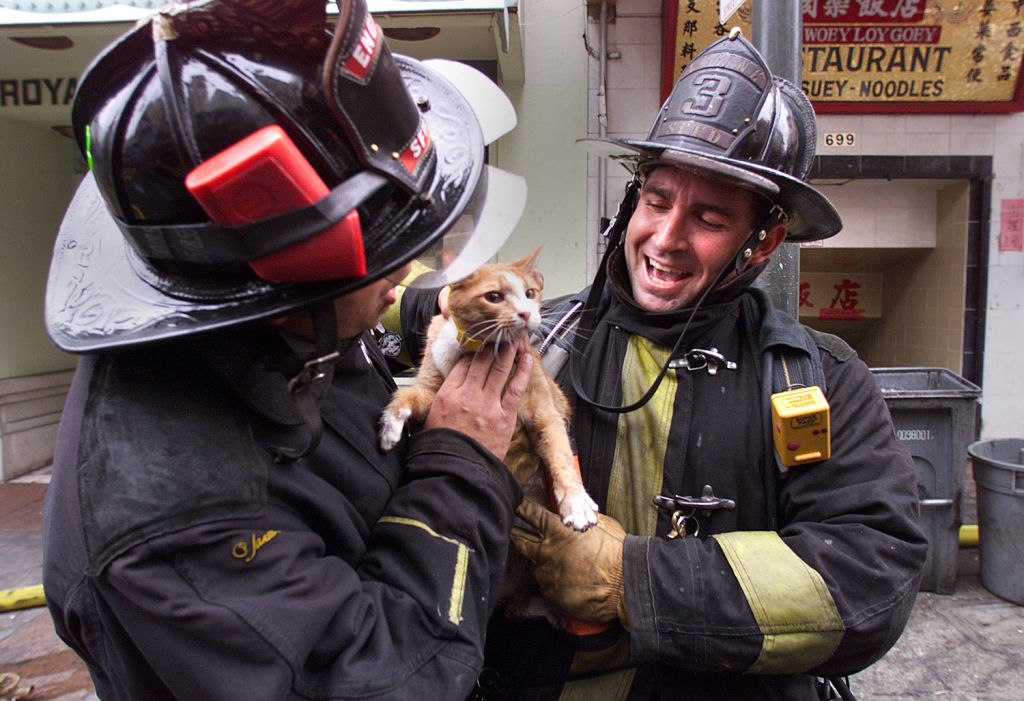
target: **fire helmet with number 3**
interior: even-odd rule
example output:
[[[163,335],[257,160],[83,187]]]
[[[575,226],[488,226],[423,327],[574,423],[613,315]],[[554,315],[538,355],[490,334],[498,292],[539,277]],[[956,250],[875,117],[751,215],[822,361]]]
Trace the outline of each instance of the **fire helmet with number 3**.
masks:
[[[772,74],[760,53],[737,32],[716,42],[697,55],[682,72],[655,119],[646,140],[583,139],[578,143],[590,152],[619,161],[637,173],[658,165],[675,166],[757,192],[784,212],[790,241],[800,242],[827,238],[839,232],[843,224],[834,207],[821,193],[804,182],[813,162],[817,136],[815,114],[807,97],[794,84]]]
[[[72,112],[74,136],[90,167],[65,215],[57,237],[47,286],[45,318],[49,335],[64,351],[87,352],[158,342],[319,306],[379,279],[418,257],[433,271],[418,282],[436,287],[465,276],[496,253],[518,220],[526,200],[523,180],[485,164],[484,147],[515,126],[514,109],[495,84],[472,68],[450,61],[420,61],[392,54],[363,0],[339,0],[336,28],[330,29],[324,0],[217,0],[169,6],[113,43],[91,63],[80,81]]]

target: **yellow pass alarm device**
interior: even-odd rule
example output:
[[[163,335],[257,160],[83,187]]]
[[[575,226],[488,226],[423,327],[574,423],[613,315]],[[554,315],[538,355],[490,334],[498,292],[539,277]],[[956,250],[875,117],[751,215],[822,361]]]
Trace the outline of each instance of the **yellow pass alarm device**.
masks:
[[[771,406],[774,444],[781,462],[786,468],[828,459],[830,455],[830,413],[829,406],[820,388],[812,385],[771,395]]]

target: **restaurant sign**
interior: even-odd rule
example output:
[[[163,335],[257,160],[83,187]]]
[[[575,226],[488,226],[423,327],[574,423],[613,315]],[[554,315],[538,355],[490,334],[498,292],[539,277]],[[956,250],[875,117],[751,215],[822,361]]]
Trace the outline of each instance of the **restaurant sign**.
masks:
[[[1004,112],[1024,110],[1020,71],[1024,50],[1024,0],[985,0],[946,2],[939,0],[802,0],[802,69],[801,86],[821,113],[964,112]],[[676,77],[700,50],[737,26],[750,38],[751,2],[771,2],[767,0],[747,0],[724,26],[719,22],[717,0],[663,0],[664,38],[663,95],[667,95]]]

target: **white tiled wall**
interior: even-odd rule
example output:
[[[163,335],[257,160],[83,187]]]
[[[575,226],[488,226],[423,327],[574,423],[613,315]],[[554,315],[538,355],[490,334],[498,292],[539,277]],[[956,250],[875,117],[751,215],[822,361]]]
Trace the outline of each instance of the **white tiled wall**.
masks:
[[[852,132],[858,135],[854,147],[825,147],[819,136],[818,153],[825,155],[993,156],[993,172],[983,388],[982,437],[1024,437],[1024,377],[1022,355],[1024,336],[1024,253],[999,251],[1000,203],[1003,198],[1024,198],[1024,114],[1011,114],[951,115],[822,115],[819,119],[819,135],[828,132]],[[643,138],[659,107],[661,0],[619,0],[616,4],[617,17],[609,32],[609,48],[622,56],[609,62],[607,98],[609,136]],[[921,213],[905,203],[872,203],[874,227],[873,237],[898,235]],[[596,158],[588,159],[588,229],[592,237],[598,229]],[[626,180],[624,170],[613,164],[609,166],[608,215],[612,214]],[[597,60],[590,58],[590,135],[597,136]],[[599,36],[596,22],[587,23],[593,45]],[[934,214],[934,200],[928,204]]]
[[[965,245],[970,185],[965,181],[954,181],[937,190],[933,188],[919,190],[919,198],[930,204],[932,244],[907,256],[906,260],[885,271],[883,284],[885,313],[862,355],[870,366],[921,366],[960,369],[963,350],[964,319],[959,312],[963,307],[965,295],[966,249]]]
[[[1024,252],[999,252],[999,235],[1001,223],[1001,200],[1024,198],[1024,113],[979,118],[990,122],[994,173],[992,193],[990,239],[983,389],[983,438],[1020,437],[1024,431],[1024,374],[1021,370],[1021,351],[1024,346],[1024,304],[1020,303],[1024,295]]]
[[[843,220],[843,228],[839,234],[821,243],[824,248],[851,247],[906,248],[934,247],[936,242],[936,214],[933,183],[902,180],[887,182],[864,180],[832,185],[826,184],[818,186],[838,210]]]

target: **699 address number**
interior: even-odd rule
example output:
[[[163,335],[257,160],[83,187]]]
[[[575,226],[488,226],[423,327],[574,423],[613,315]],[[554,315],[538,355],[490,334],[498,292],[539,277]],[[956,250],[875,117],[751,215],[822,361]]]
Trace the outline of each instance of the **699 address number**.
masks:
[[[851,147],[855,145],[856,139],[855,134],[851,132],[834,132],[823,134],[823,141],[825,146],[834,147]]]

